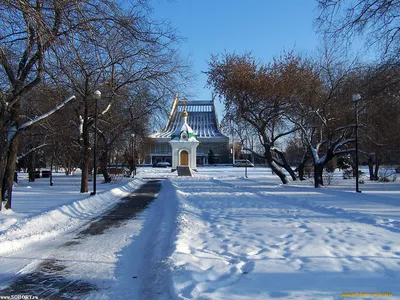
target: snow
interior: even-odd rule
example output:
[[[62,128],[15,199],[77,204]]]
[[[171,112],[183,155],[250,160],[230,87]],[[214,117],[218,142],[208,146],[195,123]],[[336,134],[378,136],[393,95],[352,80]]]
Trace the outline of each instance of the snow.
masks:
[[[18,130],[16,126],[15,125],[11,127],[8,132],[7,140],[8,142],[12,141],[12,140],[16,134]]]
[[[312,181],[293,182],[289,185],[281,185],[279,179],[266,168],[248,168],[248,178],[244,178],[244,169],[227,167],[200,167],[193,177],[178,177],[168,169],[139,168],[136,179],[123,178],[119,183],[108,185],[98,183],[96,196],[79,193],[79,174],[68,176],[57,174],[53,178],[54,186],[50,188],[48,179],[39,179],[29,184],[25,173],[20,175],[13,194],[13,210],[0,212],[0,262],[2,269],[0,276],[0,289],[8,286],[16,277],[31,272],[45,259],[58,259],[66,268],[65,277],[83,280],[97,287],[84,299],[342,299],[342,293],[393,293],[391,299],[400,299],[400,182],[370,182],[360,185],[362,193],[355,193],[355,180],[343,180],[338,172],[329,187],[317,189],[312,187]],[[100,235],[86,237],[79,243],[64,247],[65,242],[74,240],[78,230],[88,225],[90,221],[108,210],[119,200],[146,182],[150,178],[161,178],[162,188],[156,200],[143,212],[115,228],[109,229]]]
[[[18,129],[20,131],[24,130],[29,127],[47,118],[56,112],[64,107],[67,103],[76,98],[73,94],[72,96],[71,96],[55,107],[47,112],[39,116],[32,120],[26,122],[21,125]]]

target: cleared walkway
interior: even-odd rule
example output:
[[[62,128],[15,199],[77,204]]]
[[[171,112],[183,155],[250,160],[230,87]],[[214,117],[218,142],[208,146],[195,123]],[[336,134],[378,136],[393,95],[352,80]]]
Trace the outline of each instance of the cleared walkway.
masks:
[[[11,282],[8,287],[0,291],[0,295],[29,295],[36,296],[40,299],[83,299],[86,294],[96,290],[96,286],[81,280],[72,280],[66,276],[66,267],[61,260],[53,259],[44,260],[34,271],[16,278]],[[71,246],[78,244],[88,236],[101,235],[108,229],[118,227],[125,221],[134,217],[141,212],[155,199],[161,188],[161,184],[159,180],[150,180],[128,196],[123,198],[109,211],[98,218],[92,220],[86,228],[76,233],[75,237],[64,244],[54,251],[53,257],[57,257],[57,252],[62,251]]]

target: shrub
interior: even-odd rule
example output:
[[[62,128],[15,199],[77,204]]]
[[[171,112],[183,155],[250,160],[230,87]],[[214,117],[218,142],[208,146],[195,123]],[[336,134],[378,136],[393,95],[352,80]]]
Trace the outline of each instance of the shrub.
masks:
[[[397,177],[397,174],[395,169],[389,168],[382,168],[379,170],[378,177],[378,181],[385,182],[392,182],[396,181]]]

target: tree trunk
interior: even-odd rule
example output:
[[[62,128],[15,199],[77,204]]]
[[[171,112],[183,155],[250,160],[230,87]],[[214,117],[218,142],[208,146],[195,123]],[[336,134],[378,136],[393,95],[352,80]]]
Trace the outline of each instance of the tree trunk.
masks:
[[[88,132],[84,132],[83,137],[82,161],[81,170],[82,174],[81,175],[81,187],[80,192],[83,193],[87,193],[88,191],[88,185],[89,167],[91,155],[89,139],[89,135]]]
[[[89,171],[90,153],[90,148],[89,150],[86,146],[84,149],[82,166],[81,169],[82,172],[81,177],[81,187],[80,192],[83,193],[87,193],[88,191],[88,179]]]
[[[369,173],[370,181],[374,181],[373,163],[373,160],[371,156],[370,155],[368,159],[368,163]]]
[[[282,162],[282,165],[285,170],[289,173],[293,181],[296,181],[297,179],[297,177],[295,173],[287,161],[284,154],[282,152],[278,151],[276,153],[278,154]]]
[[[110,183],[112,178],[108,172],[107,168],[108,158],[108,150],[106,147],[101,153],[99,159],[100,169],[102,174],[103,174],[105,184],[106,183]]]
[[[289,173],[293,181],[296,181],[297,179],[296,173],[294,171],[286,161],[283,165],[284,169]]]
[[[380,165],[378,161],[378,157],[376,157],[375,167],[374,174],[374,179],[375,181],[379,180],[379,169]]]
[[[13,186],[15,169],[16,165],[16,161],[18,152],[19,140],[19,136],[17,133],[12,140],[9,149],[9,153],[8,158],[5,175],[4,177],[5,181],[5,185],[7,190],[7,201],[5,205],[6,210],[7,209],[11,209],[12,205],[12,190]]]
[[[27,157],[29,158],[28,169],[28,182],[34,182],[35,180],[34,168],[35,164],[36,157],[36,153],[34,151],[30,153],[29,153]]]
[[[7,192],[7,202],[5,205],[5,209],[11,209],[12,193],[13,182],[17,156],[18,152],[19,142],[19,135],[17,131],[19,124],[20,100],[18,97],[13,107],[10,110],[8,115],[9,119],[7,120],[10,125],[6,127],[7,129],[7,142],[5,143],[7,147],[6,163],[5,165],[4,176],[2,179],[2,186],[4,190],[2,192],[3,199]]]
[[[304,176],[305,162],[304,164],[303,162],[299,164],[298,168],[298,172],[300,181],[304,181],[305,180]]]
[[[307,154],[304,154],[302,160],[298,166],[297,168],[299,176],[300,181],[304,181],[305,180],[304,176],[304,172],[306,161],[307,163],[308,158]]]
[[[319,164],[314,164],[314,182],[315,188],[319,188],[323,186],[323,177],[324,163],[317,163]]]
[[[54,161],[55,156],[55,152],[53,149],[52,158],[51,156],[50,171],[50,177],[49,175],[50,186],[53,186],[53,184],[54,186],[52,173]]]
[[[2,204],[4,199],[5,201],[5,194],[4,196],[5,190],[4,181],[5,177],[5,173],[7,162],[8,155],[7,154],[7,145],[2,146],[4,147],[0,150],[2,151],[0,159],[0,211],[2,208]]]
[[[88,191],[88,184],[89,168],[91,153],[89,134],[89,113],[87,99],[85,99],[84,115],[83,120],[82,137],[82,153],[81,172],[82,170],[81,179],[81,187],[80,192],[83,193],[87,193]]]
[[[2,128],[0,131],[1,135],[0,140],[0,148],[1,146],[0,153],[0,207],[0,211],[2,208],[2,204],[5,199],[5,176],[7,163],[8,159],[8,155],[9,143],[8,139],[9,123],[8,116],[9,118],[8,111],[3,106],[0,110],[0,120]]]
[[[108,172],[107,167],[103,168],[101,168],[101,171],[104,179],[104,183],[109,183],[113,180],[112,179],[109,173]]]
[[[283,184],[288,184],[289,182],[286,175],[285,175],[274,161],[272,155],[270,151],[266,151],[266,156],[265,154],[266,161],[268,165],[271,169],[274,174],[278,175],[278,176],[281,180]]]

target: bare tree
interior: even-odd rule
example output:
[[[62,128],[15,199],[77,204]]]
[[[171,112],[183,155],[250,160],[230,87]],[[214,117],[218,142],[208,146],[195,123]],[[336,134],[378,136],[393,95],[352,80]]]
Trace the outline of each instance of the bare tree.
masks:
[[[400,4],[398,0],[393,1],[383,0],[318,0],[320,14],[317,20],[318,27],[329,36],[335,39],[342,38],[347,39],[349,42],[353,36],[360,36],[365,35],[368,46],[376,46],[382,49],[382,53],[386,55],[389,53],[396,57],[399,53],[400,27]]]
[[[108,84],[113,87],[106,96],[108,108],[112,103],[113,96],[122,86],[140,81],[147,81],[158,89],[158,85],[171,86],[176,78],[172,75],[182,74],[182,65],[178,63],[178,53],[175,48],[178,38],[168,24],[151,22],[147,1],[136,1],[127,5],[124,1],[102,0],[74,1],[0,1],[1,17],[0,32],[0,120],[2,127],[0,142],[0,185],[2,197],[8,190],[9,200],[7,207],[11,206],[12,181],[18,149],[20,133],[48,118],[73,98],[69,97],[65,101],[33,121],[22,124],[20,120],[21,97],[36,86],[44,77],[66,79],[71,83],[74,77],[77,84],[70,84],[71,91],[78,91],[77,98],[83,104],[78,115],[82,117],[84,152],[83,164],[87,170],[88,152],[90,146],[89,133],[92,128],[91,122],[93,116],[91,92]],[[82,191],[86,191],[85,183],[88,180],[82,180]],[[53,73],[57,68],[65,74]],[[66,62],[71,63],[67,68]]]
[[[105,17],[96,20],[87,31],[72,31],[66,36],[67,40],[53,50],[54,61],[53,70],[62,70],[61,74],[52,77],[65,82],[77,96],[77,100],[75,107],[75,121],[78,125],[82,162],[81,193],[88,192],[88,178],[93,142],[94,122],[95,118],[99,118],[98,133],[103,145],[102,154],[103,171],[106,172],[105,164],[112,145],[127,128],[127,118],[117,118],[113,120],[113,131],[104,130],[110,122],[109,114],[115,116],[112,112],[124,106],[129,117],[129,107],[122,102],[129,102],[135,95],[134,91],[143,86],[157,92],[158,96],[150,101],[146,96],[134,103],[139,113],[130,120],[148,115],[157,106],[157,102],[161,102],[178,81],[178,77],[185,75],[185,66],[180,59],[174,47],[179,40],[172,29],[166,25],[162,27],[148,18],[148,8],[142,1],[138,1],[131,10],[123,10],[115,6],[110,10],[102,10],[98,9],[97,14]],[[96,112],[96,102],[92,95],[97,88],[103,95],[97,103],[98,109]],[[104,180],[108,181],[107,173]]]
[[[151,114],[159,111],[165,100],[163,96],[157,96],[153,94],[146,87],[135,91],[127,91],[124,97],[120,96],[113,107],[116,107],[107,114],[100,116],[100,121],[98,127],[98,134],[100,137],[100,141],[98,145],[100,149],[100,153],[99,157],[100,167],[105,182],[110,182],[111,178],[107,170],[107,164],[109,163],[111,151],[119,144],[127,139],[130,141],[133,134],[135,142],[135,148],[139,150],[139,141],[145,140],[148,134],[149,120]],[[132,169],[136,162],[132,159],[131,164]],[[132,154],[131,156],[124,155],[128,158],[132,158]],[[134,146],[130,145],[128,148]]]
[[[28,168],[32,173],[35,167],[45,167],[49,161],[47,158],[53,156],[54,151],[61,144],[56,141],[66,141],[67,133],[66,128],[68,125],[68,107],[62,111],[62,115],[57,112],[53,113],[52,118],[47,118],[41,122],[36,126],[34,126],[28,130],[21,131],[21,140],[17,158],[19,167]],[[52,86],[42,82],[33,89],[26,93],[21,99],[21,103],[20,118],[21,122],[26,123],[30,122],[50,110],[64,99],[68,93],[68,91]],[[45,155],[39,158],[42,160],[40,166],[37,158],[38,151]]]
[[[378,180],[378,173],[380,164],[398,161],[398,150],[400,146],[400,139],[397,132],[400,125],[400,120],[399,116],[400,112],[399,75],[400,70],[397,64],[389,63],[391,64],[383,63],[383,64],[366,68],[360,74],[360,80],[363,92],[363,97],[361,103],[360,114],[361,134],[361,149],[364,157],[367,157],[369,168],[370,180]]]
[[[19,142],[20,132],[41,121],[46,117],[39,118],[32,122],[21,125],[19,119],[21,104],[21,97],[36,86],[43,78],[45,59],[45,54],[58,38],[68,28],[67,21],[70,13],[79,3],[61,0],[52,2],[36,1],[0,1],[1,19],[0,28],[0,121],[2,129],[0,140],[0,186],[2,199],[4,199],[7,190],[8,200],[5,208],[11,208],[12,183]],[[44,116],[49,117],[52,113],[48,113]]]
[[[347,64],[337,61],[330,51],[325,51],[320,62],[315,62],[304,60],[304,64],[310,73],[309,80],[303,84],[303,89],[301,94],[293,100],[290,112],[287,116],[288,119],[301,129],[301,137],[307,150],[307,154],[313,159],[314,173],[314,183],[315,187],[321,187],[323,184],[323,171],[326,165],[336,156],[354,152],[354,148],[349,146],[353,146],[355,141],[354,134],[354,123],[352,103],[352,93],[359,90],[356,72],[351,72]]]
[[[238,55],[232,54],[224,54],[220,60],[218,56],[214,56],[209,64],[208,83],[220,96],[223,100],[228,113],[238,119],[242,119],[250,125],[258,134],[259,141],[263,148],[263,153],[257,155],[264,158],[274,173],[278,175],[283,183],[288,183],[288,179],[280,167],[289,172],[294,181],[297,177],[285,158],[284,152],[279,146],[278,141],[299,129],[285,120],[285,112],[290,106],[290,99],[295,96],[302,83],[299,79],[308,74],[299,67],[297,58],[289,53],[268,65],[264,65],[256,61],[251,54]]]

